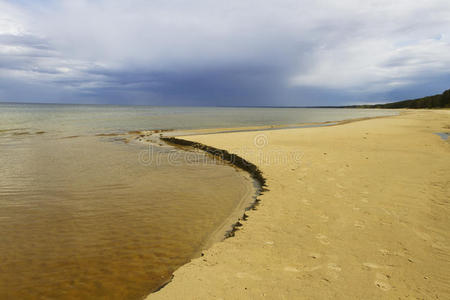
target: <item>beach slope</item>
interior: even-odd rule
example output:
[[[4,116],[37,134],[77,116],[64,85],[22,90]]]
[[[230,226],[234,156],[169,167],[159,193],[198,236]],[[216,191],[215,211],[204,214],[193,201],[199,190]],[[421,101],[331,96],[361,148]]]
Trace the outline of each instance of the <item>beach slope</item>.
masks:
[[[248,212],[249,217],[234,237],[213,245],[203,256],[193,260],[176,271],[172,282],[159,291],[150,295],[148,299],[298,299],[378,299],[389,298],[450,299],[450,143],[433,133],[450,131],[450,110],[437,111],[409,111],[397,116],[358,121],[335,126],[256,132],[227,133],[182,137],[185,139],[198,142],[235,153],[258,166],[267,180],[268,190],[260,197],[261,202],[256,210]]]

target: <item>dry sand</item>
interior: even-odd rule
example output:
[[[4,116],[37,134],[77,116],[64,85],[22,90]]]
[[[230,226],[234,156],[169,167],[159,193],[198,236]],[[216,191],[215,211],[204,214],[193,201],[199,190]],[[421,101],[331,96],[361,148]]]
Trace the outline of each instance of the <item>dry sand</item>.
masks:
[[[257,132],[244,132],[182,137],[236,153],[257,165],[266,177],[269,190],[260,197],[261,202],[256,211],[250,211],[248,219],[234,237],[215,244],[204,252],[204,256],[193,260],[176,271],[172,282],[158,292],[150,295],[147,299],[333,299],[450,299],[450,143],[432,133],[450,131],[450,110],[438,111],[410,111],[398,116],[359,121],[337,126]]]

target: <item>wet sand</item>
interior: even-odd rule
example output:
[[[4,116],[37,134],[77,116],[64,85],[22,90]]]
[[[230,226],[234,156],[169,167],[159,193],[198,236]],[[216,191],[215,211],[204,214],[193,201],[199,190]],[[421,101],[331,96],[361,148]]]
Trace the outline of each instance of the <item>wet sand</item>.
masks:
[[[364,120],[332,126],[257,132],[241,132],[186,136],[182,138],[238,154],[259,167],[267,181],[268,190],[258,198],[262,201],[255,211],[247,212],[248,218],[234,236],[203,251],[203,256],[193,260],[176,271],[172,282],[158,292],[150,295],[148,299],[318,299],[328,298],[351,299],[399,298],[440,299],[450,298],[450,205],[450,144],[433,133],[448,131],[450,124],[450,110],[431,111],[415,110],[396,116]]]

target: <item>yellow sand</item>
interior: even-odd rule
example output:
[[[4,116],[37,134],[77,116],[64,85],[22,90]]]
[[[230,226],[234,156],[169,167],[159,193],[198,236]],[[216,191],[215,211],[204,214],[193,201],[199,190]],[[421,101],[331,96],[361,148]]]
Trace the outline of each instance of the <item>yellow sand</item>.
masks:
[[[217,243],[204,252],[204,256],[193,260],[176,271],[173,281],[160,291],[149,296],[148,299],[363,299],[450,299],[450,143],[432,133],[450,131],[450,110],[437,111],[407,111],[404,115],[366,120],[330,127],[254,132],[230,133],[182,137],[236,153],[259,166],[267,180],[269,191],[260,197],[262,201],[257,210],[249,212],[249,218],[233,238]]]

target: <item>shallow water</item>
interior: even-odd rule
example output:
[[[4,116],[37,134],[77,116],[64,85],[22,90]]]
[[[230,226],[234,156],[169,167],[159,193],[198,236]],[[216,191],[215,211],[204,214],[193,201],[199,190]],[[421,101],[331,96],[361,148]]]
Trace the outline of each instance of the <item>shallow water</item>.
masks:
[[[449,138],[450,134],[449,133],[441,132],[437,132],[439,133],[434,133],[437,135],[441,137],[441,139],[446,140]]]
[[[190,108],[48,105],[0,104],[0,227],[0,299],[140,299],[169,279],[174,270],[195,255],[242,201],[251,201],[255,191],[252,180],[245,174],[232,167],[215,162],[212,158],[198,152],[187,154],[171,147],[146,146],[137,142],[123,143],[123,136],[107,135],[111,133],[125,133],[133,130],[166,128],[183,129],[278,124],[324,121],[391,113],[383,111],[351,110]],[[159,160],[142,159],[151,155]]]
[[[2,144],[0,150],[0,254],[0,299],[19,299],[43,298],[92,299],[137,299],[145,295],[168,279],[174,269],[188,260],[238,204],[242,198],[250,199],[253,194],[252,182],[240,172],[228,166],[214,164],[211,159],[199,153],[194,154],[202,163],[189,165],[185,164],[181,156],[169,165],[162,159],[157,167],[144,165],[138,159],[139,153],[147,148],[139,145],[129,145],[94,137],[71,139],[49,139],[34,136],[12,143]]]

